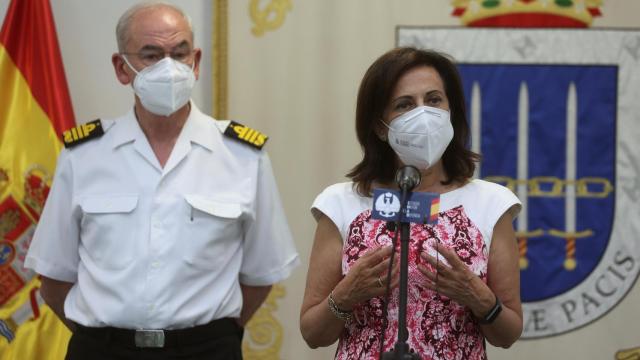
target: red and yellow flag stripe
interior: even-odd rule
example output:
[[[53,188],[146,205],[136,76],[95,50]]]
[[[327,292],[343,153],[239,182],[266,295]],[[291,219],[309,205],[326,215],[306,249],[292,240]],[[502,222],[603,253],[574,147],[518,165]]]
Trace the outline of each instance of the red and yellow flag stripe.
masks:
[[[5,16],[0,34],[0,286],[0,352],[2,359],[63,359],[69,333],[47,306],[40,306],[41,300],[38,294],[38,282],[33,273],[23,268],[24,256],[50,186],[58,153],[62,149],[61,136],[63,131],[73,126],[75,122],[57,39],[51,7],[48,0],[12,0]]]

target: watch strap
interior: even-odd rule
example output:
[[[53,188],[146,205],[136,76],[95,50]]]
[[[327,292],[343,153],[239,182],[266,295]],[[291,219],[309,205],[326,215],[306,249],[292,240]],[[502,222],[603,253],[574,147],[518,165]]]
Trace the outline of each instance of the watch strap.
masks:
[[[479,323],[484,324],[489,324],[493,323],[498,316],[502,310],[502,304],[498,297],[496,295],[496,300],[494,306],[488,311],[486,315],[479,319]]]

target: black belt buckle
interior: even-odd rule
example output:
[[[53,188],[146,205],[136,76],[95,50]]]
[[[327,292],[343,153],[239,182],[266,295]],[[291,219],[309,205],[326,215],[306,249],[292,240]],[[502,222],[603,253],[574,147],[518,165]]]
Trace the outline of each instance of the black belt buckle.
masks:
[[[165,334],[163,330],[135,330],[135,343],[136,347],[145,348],[163,348],[165,344]]]

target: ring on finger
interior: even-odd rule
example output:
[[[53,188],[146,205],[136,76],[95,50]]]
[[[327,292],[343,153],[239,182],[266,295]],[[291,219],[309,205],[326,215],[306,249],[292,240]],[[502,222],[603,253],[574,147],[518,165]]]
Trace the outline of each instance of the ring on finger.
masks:
[[[379,287],[383,287],[384,286],[383,282],[379,276],[378,279],[377,277]]]

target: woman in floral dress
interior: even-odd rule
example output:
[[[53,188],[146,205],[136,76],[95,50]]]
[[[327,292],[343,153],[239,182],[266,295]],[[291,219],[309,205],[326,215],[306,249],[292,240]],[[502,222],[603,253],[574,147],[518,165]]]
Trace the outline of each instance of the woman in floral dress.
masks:
[[[500,185],[472,178],[479,156],[468,149],[469,128],[466,117],[464,96],[458,72],[452,61],[443,54],[411,48],[399,48],[387,52],[373,63],[363,78],[357,99],[356,131],[364,156],[348,175],[351,181],[328,186],[312,204],[312,213],[317,222],[301,316],[301,333],[311,348],[328,346],[338,341],[335,359],[379,359],[383,328],[383,352],[392,351],[398,336],[398,256],[396,256],[391,277],[387,277],[395,229],[386,222],[371,218],[373,188],[395,188],[395,173],[402,166],[411,165],[419,169],[422,181],[414,191],[440,193],[440,208],[437,225],[410,224],[407,312],[408,345],[421,359],[434,360],[462,359],[467,360],[486,359],[485,339],[493,345],[508,348],[521,336],[522,324],[517,244],[512,224],[520,209],[520,202],[512,192]],[[391,288],[386,325],[384,319],[384,296],[388,282]]]

